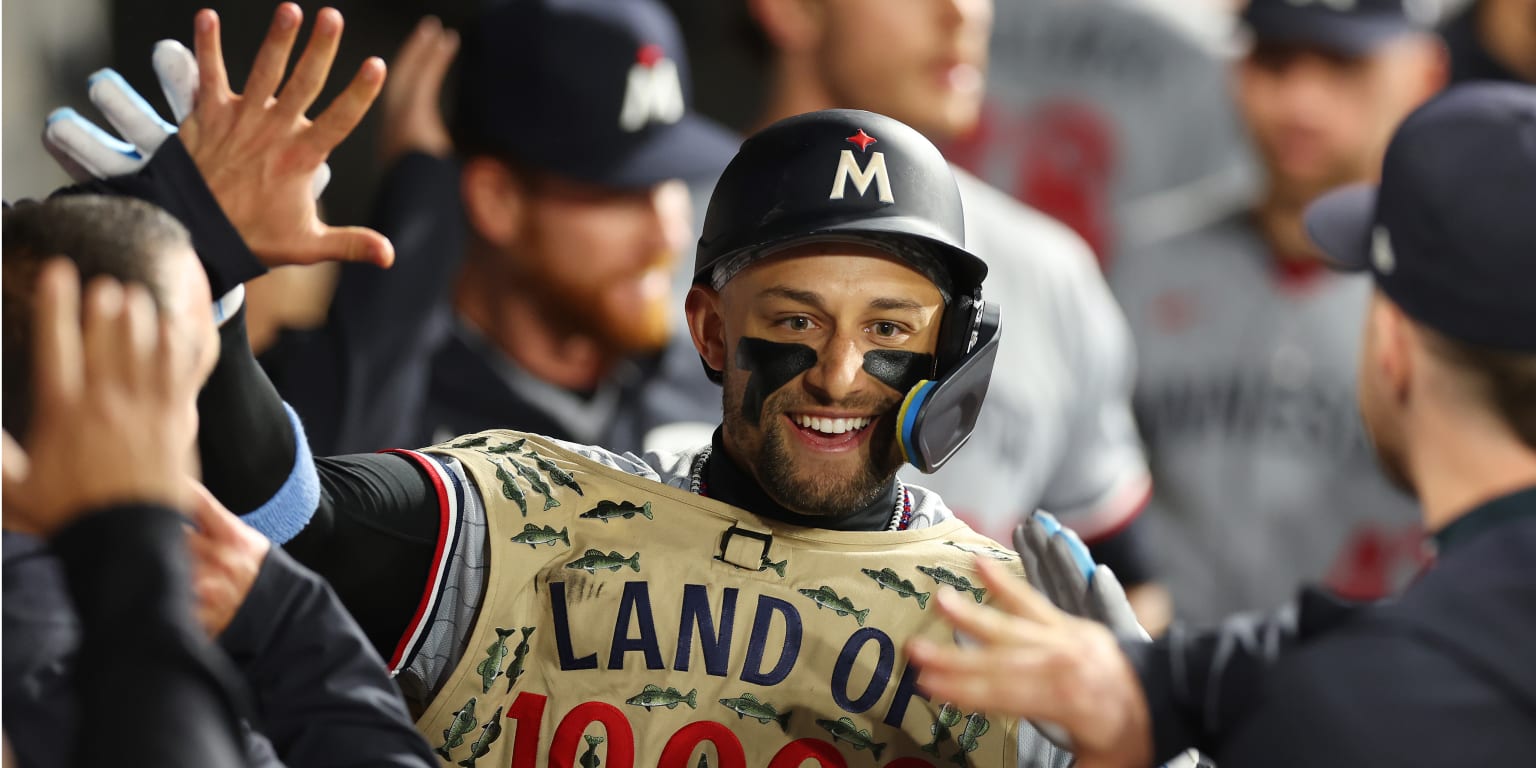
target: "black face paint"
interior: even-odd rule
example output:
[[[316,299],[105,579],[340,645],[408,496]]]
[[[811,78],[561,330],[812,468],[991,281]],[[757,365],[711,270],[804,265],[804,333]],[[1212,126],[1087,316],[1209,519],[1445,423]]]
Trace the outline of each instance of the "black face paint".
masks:
[[[754,426],[759,425],[766,398],[802,373],[815,366],[818,359],[816,351],[803,344],[778,343],[751,337],[741,337],[738,342],[736,356],[736,367],[750,373],[743,395],[742,404],[743,417]]]
[[[904,395],[922,380],[932,378],[934,374],[935,359],[933,355],[893,350],[872,350],[864,354],[863,370],[881,382]]]

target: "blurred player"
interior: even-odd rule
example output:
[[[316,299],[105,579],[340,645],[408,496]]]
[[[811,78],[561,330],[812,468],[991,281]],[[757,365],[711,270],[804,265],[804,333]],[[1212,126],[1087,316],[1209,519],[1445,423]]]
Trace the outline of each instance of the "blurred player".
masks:
[[[1181,616],[1208,620],[1238,610],[1273,606],[1305,579],[1323,579],[1345,594],[1362,598],[1380,596],[1414,572],[1420,561],[1414,504],[1380,477],[1353,406],[1354,358],[1360,340],[1350,320],[1365,312],[1369,281],[1328,272],[1301,230],[1301,212],[1307,203],[1330,186],[1372,178],[1393,129],[1406,113],[1442,86],[1445,59],[1436,41],[1411,19],[1402,0],[1371,0],[1341,11],[1328,4],[1254,0],[1243,16],[1254,43],[1237,67],[1237,102],[1266,171],[1264,193],[1257,208],[1128,253],[1113,274],[1114,286],[1135,331],[1140,367],[1135,403],[1158,483],[1149,517],[1159,567],[1166,575]]]
[[[1150,491],[1150,480],[1129,408],[1133,363],[1128,330],[1084,242],[1063,226],[960,170],[955,172],[966,207],[967,240],[992,270],[988,289],[1008,317],[999,357],[999,369],[969,451],[925,480],[981,532],[1002,539],[1034,508],[1047,509],[1078,531],[1125,582],[1144,620],[1156,630],[1166,619],[1166,607],[1138,545],[1138,515]],[[826,107],[856,107],[893,115],[939,143],[952,139],[975,126],[982,103],[992,11],[991,0],[917,0],[896,13],[881,0],[753,0],[749,6],[772,50],[771,79],[763,121]]]
[[[1449,48],[1451,60],[1451,78],[1454,83],[1475,80],[1502,80],[1536,84],[1536,0],[1474,0],[1443,27],[1442,34]]]

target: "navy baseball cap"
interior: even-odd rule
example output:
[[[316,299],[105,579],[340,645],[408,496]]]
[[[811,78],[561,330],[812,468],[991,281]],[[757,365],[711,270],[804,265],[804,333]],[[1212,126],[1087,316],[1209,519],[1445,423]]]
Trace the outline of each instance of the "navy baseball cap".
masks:
[[[1305,219],[1309,234],[1331,261],[1346,270],[1371,272],[1381,290],[1413,319],[1456,340],[1505,351],[1536,352],[1536,87],[1522,84],[1485,82],[1455,86],[1411,114],[1398,129],[1387,150],[1380,185],[1355,185],[1327,193],[1308,208]]]
[[[1242,14],[1242,21],[1257,42],[1313,47],[1352,57],[1367,55],[1381,45],[1406,35],[1425,31],[1433,25],[1437,13],[1433,0],[1250,0]]]
[[[674,18],[657,0],[506,0],[480,13],[463,34],[453,136],[462,152],[503,154],[527,169],[613,188],[644,188],[669,179],[707,179],[721,172],[741,142],[730,131],[691,111],[689,74],[685,50]]]

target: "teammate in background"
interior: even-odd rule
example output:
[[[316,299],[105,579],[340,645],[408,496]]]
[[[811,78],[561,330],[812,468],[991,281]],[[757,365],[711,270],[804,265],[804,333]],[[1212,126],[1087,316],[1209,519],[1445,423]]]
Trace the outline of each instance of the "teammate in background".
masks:
[[[1146,766],[1188,745],[1208,750],[1223,768],[1477,765],[1513,768],[1531,765],[1536,746],[1536,453],[1536,308],[1528,293],[1536,273],[1531,247],[1536,235],[1536,88],[1509,82],[1458,85],[1406,118],[1387,151],[1379,186],[1357,185],[1329,193],[1307,209],[1306,227],[1331,262],[1374,278],[1359,365],[1358,403],[1383,469],[1420,499],[1438,560],[1394,600],[1349,608],[1308,589],[1291,609],[1265,619],[1246,614],[1211,632],[1174,632],[1154,643],[1116,641],[1097,626],[1063,615],[1005,575],[991,571],[1000,612],[940,597],[940,609],[978,644],[969,650],[910,646],[928,693],[994,712],[1050,719],[1071,733],[1082,766]]]
[[[1014,0],[997,5],[987,91],[978,125],[944,148],[947,156],[993,185],[1075,229],[1093,248],[1105,272],[1113,271],[1118,254],[1145,239],[1209,224],[1248,203],[1253,185],[1254,164],[1229,95],[1229,56],[1222,44],[1230,38],[1231,11],[1200,0],[1179,0],[1162,9],[1148,0]],[[1221,33],[1195,31],[1194,26],[1222,25]],[[1180,24],[1172,14],[1194,17]]]
[[[1394,125],[1444,84],[1444,55],[1437,41],[1410,18],[1403,0],[1370,0],[1339,11],[1331,4],[1254,0],[1243,13],[1253,46],[1236,66],[1237,101],[1267,175],[1258,207],[1128,253],[1111,278],[1135,334],[1140,364],[1135,403],[1158,485],[1147,519],[1159,573],[1164,574],[1181,617],[1202,621],[1279,603],[1304,580],[1323,580],[1344,595],[1371,599],[1399,586],[1421,563],[1415,505],[1380,476],[1352,403],[1358,333],[1346,320],[1365,312],[1370,282],[1327,270],[1302,231],[1301,210],[1331,186],[1373,177]]]
[[[1441,31],[1450,52],[1451,80],[1456,83],[1474,80],[1499,80],[1536,84],[1536,0],[1473,0],[1457,16],[1446,23]]]
[[[658,427],[693,422],[699,438],[712,422],[710,385],[698,376],[693,351],[677,330],[673,275],[694,231],[685,179],[717,175],[738,143],[728,132],[688,111],[688,67],[672,18],[654,0],[529,0],[498,4],[483,12],[464,34],[451,138],[438,107],[438,90],[458,46],[458,36],[427,19],[404,45],[386,94],[382,142],[389,165],[373,224],[394,240],[400,260],[389,273],[357,265],[344,267],[325,330],[290,337],[261,360],[287,398],[304,417],[317,452],[368,451],[501,426],[637,452],[661,437]]]
[[[1139,615],[1154,632],[1167,622],[1168,607],[1141,550],[1138,516],[1150,491],[1150,480],[1128,403],[1134,364],[1127,327],[1083,241],[1065,227],[960,170],[954,169],[966,210],[967,243],[990,265],[989,293],[1008,315],[999,356],[1001,375],[994,381],[970,449],[935,475],[924,479],[982,534],[1006,539],[1017,523],[1036,508],[1044,508],[1075,529],[1126,584]],[[773,53],[763,122],[815,109],[849,107],[874,110],[907,122],[938,143],[953,139],[976,125],[983,92],[992,9],[991,0],[924,0],[903,13],[892,13],[881,0],[751,0],[750,9]]]

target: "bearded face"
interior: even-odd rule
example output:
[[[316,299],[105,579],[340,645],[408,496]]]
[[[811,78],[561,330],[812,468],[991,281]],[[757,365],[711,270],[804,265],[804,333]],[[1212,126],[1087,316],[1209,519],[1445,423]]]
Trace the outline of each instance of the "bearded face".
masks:
[[[908,390],[920,379],[931,377],[943,300],[937,288],[920,273],[872,248],[846,244],[807,246],[753,266],[733,278],[711,301],[719,319],[708,325],[720,343],[700,352],[724,375],[724,443],[735,459],[776,502],[800,514],[830,517],[846,515],[870,503],[883,492],[903,460],[896,438],[897,412]],[[690,322],[699,323],[700,313],[690,312]]]

